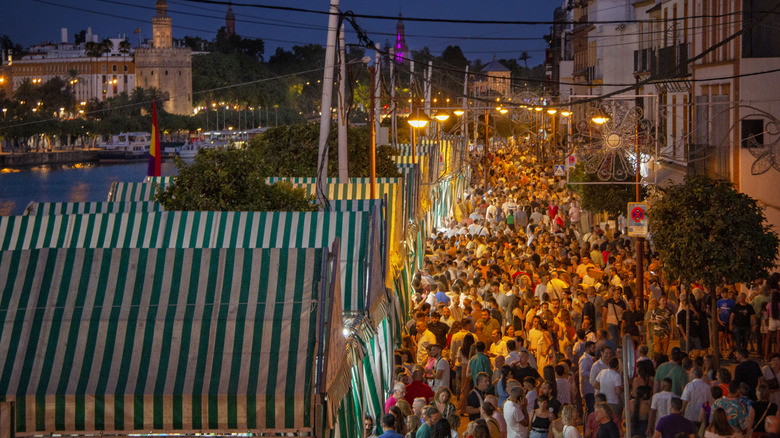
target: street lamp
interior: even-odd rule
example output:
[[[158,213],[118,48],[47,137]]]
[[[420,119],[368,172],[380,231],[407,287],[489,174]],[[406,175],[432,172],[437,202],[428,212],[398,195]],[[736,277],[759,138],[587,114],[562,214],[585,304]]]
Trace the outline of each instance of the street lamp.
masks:
[[[408,124],[414,128],[422,128],[426,126],[429,122],[429,118],[423,112],[421,115],[418,108],[414,116],[410,115],[407,119]],[[416,162],[416,152],[415,129],[412,129],[412,150],[413,162],[417,163]]]
[[[592,122],[598,125],[602,125],[606,123],[610,118],[608,114],[601,109],[598,109],[594,116],[591,119]]]
[[[466,113],[465,112],[465,111],[461,110],[463,109],[458,109],[453,111],[454,114],[459,117]]]

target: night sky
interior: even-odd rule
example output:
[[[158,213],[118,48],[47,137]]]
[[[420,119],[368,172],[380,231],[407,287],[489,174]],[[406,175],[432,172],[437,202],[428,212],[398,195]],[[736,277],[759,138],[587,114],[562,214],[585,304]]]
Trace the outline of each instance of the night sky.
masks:
[[[73,43],[73,34],[89,26],[102,38],[127,34],[131,43],[137,45],[139,36],[132,31],[140,27],[142,37],[150,39],[155,0],[15,0],[5,2],[0,20],[0,34],[8,34],[15,43],[27,46],[45,41],[60,42],[60,28],[68,27],[69,41]],[[412,51],[426,46],[437,56],[449,45],[459,45],[468,59],[488,61],[495,55],[499,58],[518,58],[523,50],[531,56],[528,66],[543,63],[546,44],[541,37],[550,32],[550,25],[485,25],[415,22],[406,21],[407,43]],[[405,16],[446,19],[552,21],[554,8],[561,2],[530,0],[340,0],[340,10],[364,14],[395,16],[400,12]],[[252,7],[232,6],[236,16],[236,32],[241,36],[265,39],[266,59],[280,46],[287,49],[295,45],[312,43],[325,44],[328,16],[319,14],[272,10]],[[169,14],[173,20],[175,38],[197,35],[207,39],[212,39],[218,28],[224,25],[225,7],[221,5],[196,3],[182,0],[168,0]],[[357,22],[376,43],[392,42],[397,21],[359,18]],[[329,0],[298,0],[294,1],[266,0],[257,1],[243,0],[247,3],[287,6],[324,11],[328,10]],[[355,33],[348,30],[347,43],[357,43]],[[492,39],[470,40],[463,37]]]

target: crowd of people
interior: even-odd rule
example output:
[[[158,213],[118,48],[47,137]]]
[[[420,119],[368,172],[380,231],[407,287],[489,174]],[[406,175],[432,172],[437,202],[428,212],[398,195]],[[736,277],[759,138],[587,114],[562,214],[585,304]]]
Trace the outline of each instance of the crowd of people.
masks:
[[[549,167],[519,152],[494,157],[488,192],[476,188],[455,203],[451,217],[427,240],[423,268],[413,277],[414,306],[401,347],[395,353],[395,381],[378,422],[386,437],[439,438],[560,438],[614,438],[620,436],[644,436],[656,438],[778,436],[780,389],[780,294],[777,273],[745,285],[717,285],[717,337],[723,357],[719,369],[710,353],[710,305],[714,295],[699,284],[684,284],[663,275],[663,267],[649,241],[642,247],[645,273],[643,284],[636,284],[636,243],[626,236],[622,221],[590,224],[591,215],[582,211],[578,198]],[[630,342],[634,363],[623,363],[623,342]],[[373,418],[366,418],[366,436],[374,430]]]

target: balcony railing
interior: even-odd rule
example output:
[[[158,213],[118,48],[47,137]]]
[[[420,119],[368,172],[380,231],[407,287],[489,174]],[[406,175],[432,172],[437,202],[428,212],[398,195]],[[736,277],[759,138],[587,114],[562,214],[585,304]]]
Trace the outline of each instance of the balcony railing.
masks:
[[[690,68],[687,63],[689,59],[690,49],[690,43],[684,43],[657,49],[643,49],[634,51],[634,73],[649,73],[660,79],[679,78],[685,77],[690,75]]]

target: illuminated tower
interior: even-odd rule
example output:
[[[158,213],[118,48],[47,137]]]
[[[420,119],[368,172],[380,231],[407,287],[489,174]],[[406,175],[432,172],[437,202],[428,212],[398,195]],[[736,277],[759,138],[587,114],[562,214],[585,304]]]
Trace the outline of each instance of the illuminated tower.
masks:
[[[187,47],[174,47],[172,40],[172,25],[171,18],[167,16],[167,4],[165,0],[159,0],[156,4],[157,14],[153,19],[153,42],[152,47],[135,49],[136,86],[147,88],[155,88],[162,93],[164,109],[170,113],[184,115],[192,114],[192,80],[191,49]]]
[[[226,14],[226,35],[229,36],[235,35],[235,17],[234,13],[232,9],[232,5],[229,1],[228,10]]]
[[[407,62],[409,54],[409,49],[406,43],[405,38],[405,27],[402,20],[402,16],[399,12],[399,18],[396,29],[397,31],[395,45],[395,59],[396,63],[401,64]]]

